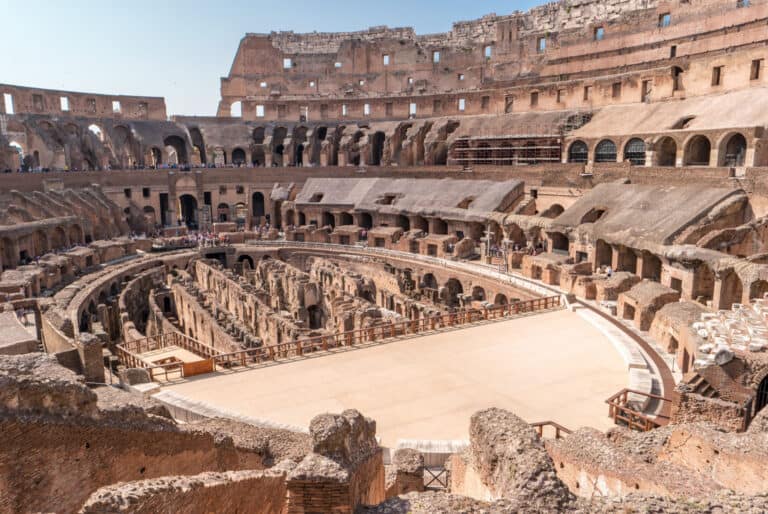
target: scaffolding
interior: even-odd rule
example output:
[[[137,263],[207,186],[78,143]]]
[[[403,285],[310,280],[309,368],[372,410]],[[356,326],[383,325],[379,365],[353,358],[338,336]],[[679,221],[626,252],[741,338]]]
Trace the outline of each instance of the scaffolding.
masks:
[[[474,138],[466,137],[457,139],[452,145],[449,152],[449,162],[462,165],[505,165],[510,166],[531,165],[560,162],[562,153],[562,138],[558,136],[516,136],[512,137],[488,137]]]

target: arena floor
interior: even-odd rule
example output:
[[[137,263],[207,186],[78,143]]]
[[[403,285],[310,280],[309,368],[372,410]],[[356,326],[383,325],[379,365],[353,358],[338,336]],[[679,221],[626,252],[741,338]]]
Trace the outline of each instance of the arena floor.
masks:
[[[627,386],[627,367],[608,339],[596,328],[576,314],[562,310],[554,312],[398,341],[383,345],[262,368],[208,375],[167,387],[177,394],[244,415],[292,425],[307,426],[315,414],[354,408],[375,419],[383,445],[393,447],[399,439],[467,439],[470,416],[478,410],[492,406],[510,410],[530,422],[552,420],[572,429],[588,425],[602,430],[611,426],[605,399]]]

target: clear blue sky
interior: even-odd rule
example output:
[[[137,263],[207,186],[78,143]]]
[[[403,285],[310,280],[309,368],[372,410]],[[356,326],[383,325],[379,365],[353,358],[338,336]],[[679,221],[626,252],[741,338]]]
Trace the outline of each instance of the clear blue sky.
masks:
[[[384,1],[318,0],[208,0],[0,0],[2,47],[0,82],[55,89],[113,94],[165,96],[169,114],[214,115],[219,97],[219,79],[227,74],[239,42],[246,32],[268,32],[274,30],[292,30],[296,32],[361,30],[375,25],[414,26],[419,34],[448,31],[453,21],[474,19],[489,13],[506,14],[544,3],[540,0],[505,1],[499,0],[388,0]]]

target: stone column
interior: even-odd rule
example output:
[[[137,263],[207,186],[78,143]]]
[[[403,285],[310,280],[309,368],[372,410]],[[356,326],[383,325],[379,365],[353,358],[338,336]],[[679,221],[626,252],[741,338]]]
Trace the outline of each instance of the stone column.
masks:
[[[83,374],[86,382],[105,383],[105,374],[102,350],[102,343],[96,336],[86,333],[81,333],[74,344],[80,357]]]

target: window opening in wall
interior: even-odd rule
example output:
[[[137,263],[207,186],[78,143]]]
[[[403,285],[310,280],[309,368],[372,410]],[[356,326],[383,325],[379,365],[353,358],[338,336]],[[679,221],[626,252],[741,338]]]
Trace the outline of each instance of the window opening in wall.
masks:
[[[490,97],[488,96],[483,96],[481,99],[481,109],[484,111],[488,110],[490,106]]]
[[[591,93],[592,87],[590,86],[585,86],[583,90],[583,100],[588,102],[591,98]]]
[[[311,88],[315,88],[316,86],[316,81],[310,81],[309,83],[309,87]]]
[[[60,97],[60,107],[62,112],[67,112],[70,110],[69,101],[68,97]]]
[[[145,188],[142,188],[142,197],[145,198],[149,198],[150,196],[150,188]]]
[[[236,185],[236,194],[244,194],[244,186],[240,185]]]
[[[506,96],[505,99],[505,113],[512,113],[514,109],[514,97],[512,96]]]
[[[3,96],[5,111],[6,114],[15,114],[14,108],[13,97],[12,95],[8,93],[4,93]]]
[[[433,55],[433,63],[439,63],[441,58],[441,55],[439,51],[434,51],[432,55]]]
[[[676,45],[672,45],[670,48],[670,58],[675,58],[677,54],[677,47]]]
[[[365,80],[362,80],[362,79],[358,81],[359,86],[364,86],[365,84]]]
[[[385,115],[388,116],[392,116],[393,114],[393,103],[389,102],[385,103]]]
[[[371,108],[370,104],[366,103],[364,106],[363,112],[365,116],[369,116],[371,113]]]
[[[605,35],[605,31],[604,27],[596,27],[594,33],[594,40],[596,41],[600,41],[604,39]]]
[[[390,55],[386,54],[383,57],[383,65],[385,66],[389,66],[390,64]]]
[[[279,104],[277,107],[278,114],[278,118],[285,118],[287,115],[287,106],[284,104]]]
[[[230,107],[230,117],[242,117],[242,102],[238,101],[233,103],[232,103]]]
[[[336,69],[342,68],[342,63],[340,62],[336,62],[335,61],[334,66]]]
[[[742,8],[749,7],[750,5],[750,0],[737,0],[736,4],[737,8]]]
[[[460,81],[464,81],[465,79],[465,75],[463,74],[458,74],[458,80]]]
[[[458,110],[462,112],[465,111],[466,103],[465,99],[462,98],[458,100]]]
[[[621,94],[622,84],[619,82],[612,84],[612,98],[617,99],[621,97]]]
[[[347,116],[348,110],[347,106],[346,104],[342,104],[342,107],[341,112],[342,116]]]
[[[683,70],[679,67],[675,66],[672,70],[673,84],[673,91],[681,91],[683,88],[682,80]]]
[[[560,89],[558,91],[557,89],[557,94],[556,99],[558,104],[563,103],[564,96],[565,94],[564,90]]]
[[[717,66],[712,68],[712,86],[717,86],[721,85],[722,80],[723,66]]]
[[[641,101],[645,102],[649,102],[650,100],[651,88],[651,84],[650,80],[644,80],[643,82],[642,80],[641,95]]]
[[[260,87],[262,88],[266,88],[268,87],[268,83],[263,81],[260,83]]]
[[[433,101],[433,113],[438,113],[442,112],[442,101],[438,99],[437,99]]]
[[[223,185],[219,187],[219,194],[222,195],[226,194],[227,192],[227,186],[223,186]]]
[[[131,188],[125,188],[124,190],[124,194],[125,198],[130,199],[132,195],[132,193]]]
[[[120,113],[121,111],[121,105],[120,101],[112,101],[112,109],[113,113]]]
[[[414,79],[412,77],[408,77],[407,82],[409,85],[413,85],[414,83]]]
[[[256,108],[256,116],[259,117],[264,117],[265,115],[265,106],[263,105],[257,105]]]
[[[488,45],[489,46],[485,46],[484,51],[484,55],[486,59],[490,59],[492,56],[492,51],[493,53],[492,46]]]
[[[283,61],[283,67],[284,69],[288,69],[292,68],[292,59],[288,58],[284,58]]]
[[[534,107],[538,105],[539,93],[537,92],[532,92],[530,98],[530,103],[531,107]]]
[[[671,24],[671,14],[669,13],[662,13],[664,14],[659,15],[659,21],[658,26],[661,28],[669,27]]]
[[[750,80],[757,80],[760,78],[762,63],[763,59],[757,59],[752,61],[751,65],[750,76]]]
[[[409,108],[409,115],[411,116],[415,116],[417,113],[417,104],[415,103],[410,103]]]
[[[321,202],[324,196],[324,193],[314,193],[308,202],[313,203],[317,203]]]
[[[547,42],[545,37],[541,37],[538,39],[537,46],[537,50],[540,54],[546,51]]]

